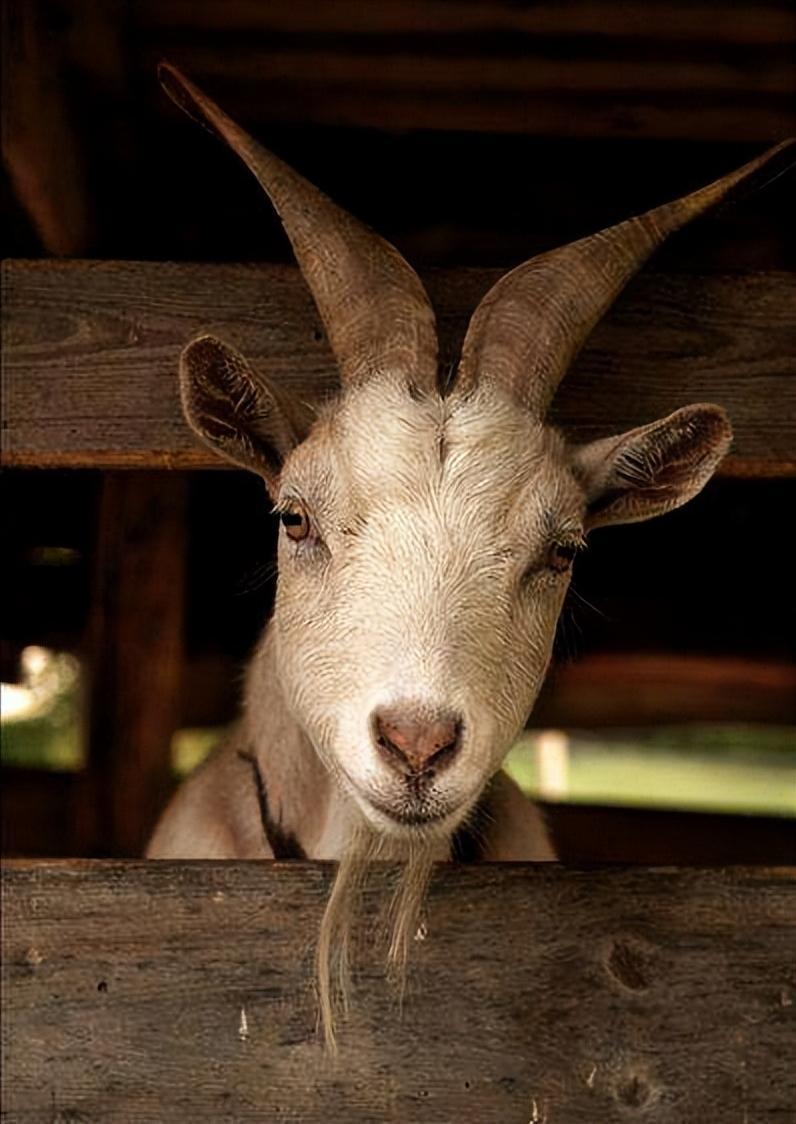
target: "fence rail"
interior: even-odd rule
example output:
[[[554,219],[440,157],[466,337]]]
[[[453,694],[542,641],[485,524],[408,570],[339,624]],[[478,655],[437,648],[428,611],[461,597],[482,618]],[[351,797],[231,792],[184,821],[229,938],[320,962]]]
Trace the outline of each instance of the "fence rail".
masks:
[[[650,1124],[790,1121],[796,1118],[796,980],[796,870],[785,868],[668,869],[611,867],[587,870],[521,865],[439,868],[429,900],[424,939],[414,942],[410,981],[402,1015],[383,977],[379,921],[391,868],[378,869],[365,889],[356,955],[357,984],[337,1063],[325,1059],[317,1040],[311,976],[312,943],[332,874],[328,864],[13,862],[4,864],[3,1119],[10,1121],[217,1121],[474,1122],[481,1124],[624,1124],[636,1118]]]
[[[180,414],[175,374],[179,349],[199,330],[215,330],[243,349],[269,377],[302,395],[317,398],[335,385],[334,366],[311,298],[295,267],[80,261],[8,261],[3,266],[4,438],[6,464],[99,467],[217,467],[221,462],[194,441]],[[796,298],[796,275],[780,273],[698,276],[648,273],[637,279],[594,333],[557,399],[554,418],[576,439],[590,439],[646,422],[689,402],[714,400],[728,409],[735,427],[735,445],[723,471],[731,474],[772,476],[796,473]],[[491,270],[457,270],[432,273],[426,278],[438,313],[444,352],[453,356],[470,312],[498,274]]]

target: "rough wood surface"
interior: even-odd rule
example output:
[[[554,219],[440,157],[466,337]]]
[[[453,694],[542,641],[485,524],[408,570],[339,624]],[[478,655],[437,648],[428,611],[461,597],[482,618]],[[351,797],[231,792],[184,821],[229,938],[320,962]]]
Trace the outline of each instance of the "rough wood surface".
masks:
[[[639,4],[582,0],[521,4],[508,0],[483,0],[454,4],[440,0],[397,0],[368,4],[347,0],[322,5],[309,0],[228,0],[222,7],[210,0],[179,0],[175,3],[144,0],[131,7],[133,52],[149,62],[165,52],[193,77],[223,92],[227,109],[235,115],[280,121],[296,120],[397,129],[457,129],[561,135],[766,140],[793,129],[793,14],[786,4],[766,2],[751,7],[715,0],[691,4],[661,0]]]
[[[378,871],[368,888],[357,952],[358,981],[337,1064],[323,1059],[316,1036],[310,965],[312,942],[332,873],[322,864],[11,864],[4,871],[5,914],[3,1114],[9,1122],[60,1121],[261,1121],[522,1124],[628,1124],[716,1124],[720,1121],[781,1124],[796,1119],[795,873],[785,868],[694,870],[608,868],[585,871],[541,866],[446,868],[437,873],[427,913],[426,934],[412,949],[412,973],[402,1017],[382,975],[383,946],[376,925],[389,871]]]
[[[215,330],[243,349],[270,378],[307,397],[316,398],[336,385],[333,364],[311,298],[296,270],[290,267],[116,262],[8,262],[3,266],[4,440],[6,462],[16,465],[130,467],[217,466],[217,458],[196,444],[180,415],[175,374],[179,349],[199,330]],[[737,440],[724,472],[770,476],[796,470],[796,283],[792,274],[696,276],[646,274],[636,280],[591,338],[556,401],[555,418],[576,439],[592,438],[645,422],[689,402],[705,400],[724,404],[733,419]],[[427,280],[437,310],[445,352],[454,355],[468,316],[497,274],[490,270],[433,272]]]

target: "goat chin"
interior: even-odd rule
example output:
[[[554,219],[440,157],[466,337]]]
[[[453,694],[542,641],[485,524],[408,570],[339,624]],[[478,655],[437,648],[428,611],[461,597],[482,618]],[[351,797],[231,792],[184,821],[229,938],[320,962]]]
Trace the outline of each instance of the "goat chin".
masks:
[[[386,974],[402,1001],[405,987],[407,961],[411,942],[420,929],[422,909],[434,862],[440,857],[440,836],[417,828],[386,836],[377,830],[362,816],[353,827],[341,859],[320,927],[316,955],[319,1021],[326,1047],[332,1053],[337,1052],[336,1025],[339,1014],[347,1015],[351,988],[350,953],[360,898],[368,868],[372,863],[387,860],[397,862],[397,876],[385,915],[387,933]]]
[[[427,843],[432,846],[449,840],[457,828],[466,818],[469,808],[474,801],[458,805],[451,810],[446,810],[438,814],[415,814],[389,810],[386,806],[382,807],[366,799],[359,799],[357,803],[361,812],[373,831],[381,836],[394,840],[408,848],[417,843]]]

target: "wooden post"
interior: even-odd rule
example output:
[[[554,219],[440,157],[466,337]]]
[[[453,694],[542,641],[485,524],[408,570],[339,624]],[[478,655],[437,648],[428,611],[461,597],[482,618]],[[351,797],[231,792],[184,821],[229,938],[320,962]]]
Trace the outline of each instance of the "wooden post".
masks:
[[[3,155],[19,200],[28,213],[47,252],[58,255],[83,254],[91,241],[92,218],[87,191],[81,139],[74,127],[64,87],[61,38],[49,29],[47,6],[37,0],[4,0],[2,7],[4,48],[3,55]]]
[[[82,854],[108,848],[114,855],[139,855],[170,787],[170,742],[179,718],[179,689],[183,636],[186,478],[180,474],[147,472],[131,474],[107,473],[102,485],[95,566],[95,601],[88,661],[88,771],[81,815]]]

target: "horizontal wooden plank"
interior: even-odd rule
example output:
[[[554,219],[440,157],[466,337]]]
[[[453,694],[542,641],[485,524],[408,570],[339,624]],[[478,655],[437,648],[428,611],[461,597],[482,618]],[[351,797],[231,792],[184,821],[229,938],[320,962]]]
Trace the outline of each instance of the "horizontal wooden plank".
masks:
[[[320,398],[336,386],[334,365],[309,293],[295,268],[272,265],[203,265],[141,262],[7,261],[3,267],[3,424],[6,463],[18,465],[126,467],[217,467],[219,461],[194,441],[180,414],[175,374],[179,349],[199,330],[214,330],[243,350],[270,379],[303,396]],[[692,401],[715,401],[727,407],[735,425],[736,443],[723,471],[736,474],[771,475],[796,472],[796,277],[785,273],[707,276],[645,274],[634,282],[593,335],[557,399],[553,418],[575,439],[588,439],[641,424]],[[491,269],[432,272],[426,279],[437,310],[444,353],[454,355],[471,311],[498,274]]]
[[[366,885],[356,952],[357,980],[336,1063],[323,1058],[317,1038],[311,974],[311,948],[332,873],[326,864],[187,863],[183,864],[11,864],[4,867],[5,924],[3,1113],[7,1121],[271,1121],[427,1124],[464,1120],[488,1124],[617,1124],[642,1117],[650,1124],[727,1121],[779,1122],[792,1119],[796,1106],[796,968],[796,871],[785,869],[572,869],[526,865],[446,867],[435,875],[422,937],[412,948],[411,973],[402,1013],[383,978],[384,947],[377,928],[391,870],[376,870]]]
[[[566,863],[622,863],[689,866],[744,864],[796,864],[796,823],[785,816],[767,816],[566,803],[541,803],[559,857]]]
[[[529,724],[537,728],[551,726],[590,728],[694,722],[796,724],[796,668],[791,664],[726,656],[704,656],[671,652],[599,652],[568,662],[554,664],[532,713]]]
[[[298,121],[374,128],[460,130],[579,137],[605,136],[765,140],[791,132],[795,124],[792,100],[794,20],[784,5],[768,3],[750,10],[718,0],[691,5],[668,1],[642,4],[581,2],[522,5],[506,0],[452,4],[441,1],[393,0],[385,4],[315,4],[310,1],[275,0],[267,5],[237,0],[220,8],[209,0],[164,5],[148,0],[133,7],[135,65],[148,70],[163,52],[195,77],[223,94],[226,106],[250,121]]]
[[[142,34],[147,27],[162,33],[180,30],[197,34],[204,32],[271,35],[281,32],[324,34],[365,34],[390,36],[403,33],[464,35],[500,32],[558,36],[609,36],[632,40],[656,38],[670,43],[782,44],[796,35],[790,5],[775,0],[754,5],[754,9],[720,0],[702,0],[697,4],[666,0],[632,4],[610,0],[567,0],[566,5],[554,0],[541,0],[531,5],[521,5],[511,0],[472,0],[452,5],[449,0],[379,0],[378,4],[362,4],[360,0],[338,0],[333,4],[319,4],[314,0],[273,0],[265,6],[258,0],[227,0],[221,8],[215,0],[171,0],[167,6],[158,0],[138,0],[131,14]]]

